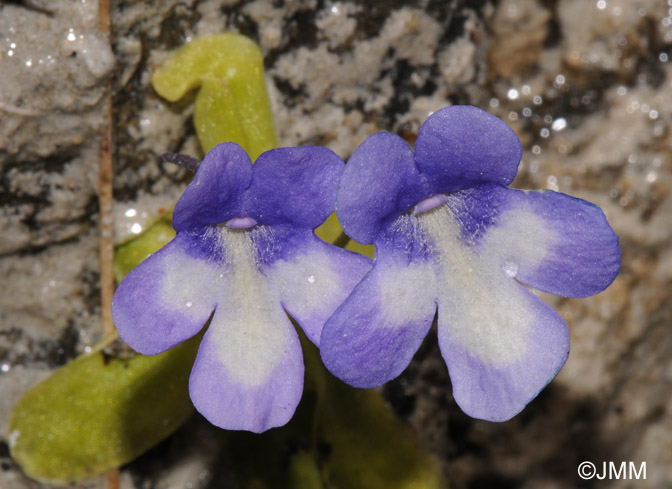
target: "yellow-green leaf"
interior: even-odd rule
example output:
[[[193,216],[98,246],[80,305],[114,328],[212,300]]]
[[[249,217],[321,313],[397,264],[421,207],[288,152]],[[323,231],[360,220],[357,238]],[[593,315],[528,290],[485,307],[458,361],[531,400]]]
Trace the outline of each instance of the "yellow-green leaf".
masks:
[[[320,446],[328,447],[328,454],[322,463],[324,487],[340,489],[445,489],[447,485],[437,461],[422,445],[410,429],[392,412],[378,392],[368,389],[356,389],[345,384],[326,371],[319,358],[319,354],[315,346],[304,343],[307,367],[311,369],[317,390],[318,400],[315,425]]]
[[[404,425],[389,408],[376,391],[354,389],[331,377],[320,401],[319,421],[320,437],[331,448],[323,468],[325,487],[344,489],[434,489],[446,488],[446,484],[437,461],[424,449],[409,427]]]
[[[344,232],[338,220],[336,213],[334,211],[322,225],[315,230],[316,235],[320,238],[325,241],[355,252],[362,254],[371,258],[374,256],[375,247],[371,245],[364,245],[350,239]]]
[[[114,258],[115,278],[119,281],[143,260],[166,244],[175,236],[175,232],[170,222],[169,217],[164,217],[153,223],[148,229],[138,236],[127,242],[117,247]]]
[[[343,231],[338,220],[337,216],[334,211],[325,221],[322,225],[315,229],[315,234],[321,239],[329,243],[336,243],[343,235]]]
[[[169,435],[193,413],[193,407],[188,394],[188,376],[201,338],[199,336],[155,357],[133,354],[129,359],[109,357],[100,349],[76,359],[30,390],[21,398],[14,409],[9,428],[12,456],[29,477],[54,483],[77,481],[99,474],[129,462]]]
[[[372,245],[365,245],[358,242],[350,239],[345,246],[345,249],[359,253],[369,257],[370,258],[374,258],[375,247]]]

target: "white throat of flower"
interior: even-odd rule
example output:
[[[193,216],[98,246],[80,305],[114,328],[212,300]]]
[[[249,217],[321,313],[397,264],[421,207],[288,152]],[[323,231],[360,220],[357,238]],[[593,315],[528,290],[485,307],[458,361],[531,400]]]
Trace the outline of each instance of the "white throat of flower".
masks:
[[[219,360],[230,375],[232,379],[250,386],[262,385],[269,377],[271,373],[281,362],[291,328],[285,328],[281,321],[289,322],[278,298],[271,288],[267,279],[260,271],[256,262],[256,252],[249,231],[230,229],[222,225],[220,229],[220,242],[225,254],[229,287],[225,295],[218,297],[218,305],[210,329],[218,351]]]
[[[459,344],[475,356],[493,366],[503,366],[514,363],[526,353],[527,337],[536,320],[524,288],[514,281],[511,275],[513,263],[505,253],[508,245],[500,240],[502,234],[510,235],[511,229],[497,231],[499,226],[509,227],[516,222],[538,236],[531,245],[533,259],[540,261],[549,249],[552,238],[543,225],[543,221],[527,209],[519,209],[506,217],[506,222],[499,223],[488,230],[483,243],[464,243],[460,238],[460,223],[449,206],[444,204],[417,215],[431,245],[436,252],[435,267],[439,312],[439,328],[453,341]]]

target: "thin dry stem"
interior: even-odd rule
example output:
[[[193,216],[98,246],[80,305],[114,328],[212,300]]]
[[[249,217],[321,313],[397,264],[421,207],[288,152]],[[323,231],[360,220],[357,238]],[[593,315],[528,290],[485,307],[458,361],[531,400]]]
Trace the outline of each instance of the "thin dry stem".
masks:
[[[101,299],[101,317],[104,336],[113,333],[115,329],[111,314],[111,303],[114,292],[114,275],[113,262],[114,258],[113,239],[113,179],[112,150],[112,100],[109,96],[106,106],[106,122],[100,148],[99,171],[99,186],[98,191],[100,211],[100,237],[99,247],[100,269]]]
[[[99,247],[101,298],[101,317],[103,336],[116,332],[111,313],[111,304],[114,291],[114,252],[113,241],[114,237],[113,204],[113,126],[112,91],[110,87],[105,107],[105,126],[100,145],[99,174],[98,190],[100,213],[100,230]],[[109,0],[100,0],[98,7],[100,29],[110,41],[111,26],[110,21]],[[120,489],[120,471],[116,469],[109,472],[107,476],[107,489]]]
[[[101,316],[103,331],[103,336],[113,333],[115,329],[111,314],[111,303],[114,292],[114,282],[113,261],[114,257],[113,238],[113,169],[112,161],[113,145],[112,94],[110,89],[105,108],[105,126],[100,145],[99,172],[98,190],[100,213],[100,238],[99,247],[100,269],[101,299]],[[110,34],[109,0],[99,0],[99,19],[101,31],[109,38]]]

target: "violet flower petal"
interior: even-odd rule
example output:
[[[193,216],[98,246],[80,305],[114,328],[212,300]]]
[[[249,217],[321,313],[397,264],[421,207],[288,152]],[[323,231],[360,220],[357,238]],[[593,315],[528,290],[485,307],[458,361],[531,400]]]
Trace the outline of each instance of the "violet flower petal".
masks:
[[[445,193],[467,188],[483,183],[495,183],[506,186],[514,180],[522,154],[522,146],[514,131],[502,120],[475,107],[469,106],[454,106],[444,108],[432,114],[421,126],[415,145],[415,159],[419,170],[427,180],[432,193]]]
[[[266,280],[257,271],[257,276],[251,276],[252,281],[239,290],[232,289],[232,295],[220,303],[201,344],[190,378],[189,389],[191,398],[197,410],[213,424],[225,429],[236,430],[246,430],[259,433],[271,428],[286,424],[291,418],[302,395],[304,371],[302,352],[297,333],[277,300],[267,286]]]
[[[462,241],[478,248],[481,259],[502,270],[511,277],[542,291],[566,297],[587,297],[603,290],[616,278],[620,265],[620,251],[617,237],[607,222],[603,212],[596,206],[586,201],[551,191],[528,192],[491,185],[484,185],[470,190],[453,194],[448,200],[448,204],[456,215],[460,215]]]
[[[377,387],[402,372],[425,335],[438,303],[439,343],[450,372],[457,403],[471,416],[500,422],[514,416],[555,376],[569,355],[569,332],[559,315],[514,279],[554,293],[570,296],[588,296],[605,289],[614,278],[621,260],[616,238],[599,209],[584,201],[551,192],[526,192],[504,188],[514,179],[523,149],[514,133],[504,122],[474,107],[451,107],[434,113],[423,125],[416,142],[415,155],[393,135],[373,134],[355,151],[344,172],[337,198],[337,212],[347,234],[360,241],[377,245],[373,268],[323,327],[320,347],[325,364],[336,376],[357,387]]]
[[[274,250],[272,256],[264,256],[264,252],[260,251],[261,270],[268,278],[286,311],[296,320],[311,341],[318,346],[323,325],[371,267],[371,260],[367,257],[332,246],[318,239],[312,231],[294,233],[284,239],[277,239],[277,233],[253,233],[257,250]],[[272,235],[273,243],[268,240]]]
[[[563,364],[569,351],[569,336],[567,327],[559,316],[539,299],[500,270],[493,258],[478,255],[478,250],[462,242],[459,235],[460,217],[447,204],[421,214],[417,218],[434,253],[433,268],[438,296],[438,325],[439,343],[450,372],[456,400],[468,415],[485,419],[502,421],[515,415],[550,381]]]
[[[247,154],[241,147],[234,143],[222,143],[213,148],[205,157],[194,177],[176,204],[173,214],[173,226],[177,232],[193,230],[203,226],[220,224],[241,215],[244,193],[252,180],[252,168],[250,160]]]
[[[355,151],[349,160],[341,178],[336,205],[339,220],[346,233],[355,240],[365,244],[372,244],[383,228],[402,213],[412,208],[416,203],[429,195],[416,168],[411,149],[403,139],[396,135],[388,133],[377,133],[368,137]]]
[[[292,417],[301,396],[303,384],[303,363],[299,338],[283,307],[293,314],[312,340],[317,342],[323,323],[369,268],[370,260],[320,241],[312,232],[332,211],[339,179],[344,167],[343,160],[325,148],[278,149],[262,154],[253,168],[243,149],[232,143],[222,143],[209,152],[175,208],[173,224],[178,233],[172,242],[133,270],[121,283],[114,300],[114,315],[122,337],[136,350],[150,354],[161,352],[197,333],[215,311],[200,348],[190,379],[190,393],[195,406],[208,420],[220,427],[260,432],[286,423]]]
[[[519,413],[555,376],[564,364],[569,353],[570,338],[567,326],[555,311],[523,287],[511,281],[506,294],[499,298],[500,302],[494,310],[491,306],[497,300],[491,296],[483,302],[472,302],[466,311],[464,302],[457,307],[446,293],[440,300],[438,318],[438,336],[440,348],[449,370],[455,400],[464,412],[472,417],[493,421],[505,421]],[[498,294],[498,289],[492,289],[491,294]]]
[[[316,146],[307,146],[299,148],[281,148],[270,150],[260,155],[255,163],[251,185],[245,199],[245,214],[267,225],[290,224],[298,228],[316,228],[333,212],[336,192],[344,166],[343,160],[329,149]]]
[[[201,330],[213,311],[217,298],[215,293],[225,273],[225,266],[223,262],[200,256],[196,250],[202,245],[192,238],[180,233],[168,244],[141,263],[126,276],[117,289],[112,302],[113,319],[121,338],[135,350],[148,355],[160,353],[193,336]]]
[[[217,307],[200,348],[190,380],[190,394],[197,410],[215,425],[228,429],[242,429],[258,432],[286,423],[296,407],[301,396],[303,381],[303,367],[301,349],[298,336],[282,307],[277,293],[259,269],[257,247],[253,239],[253,232],[266,233],[262,227],[252,231],[224,228],[217,228],[220,234],[218,242],[224,251],[227,265],[224,281],[217,284]]]
[[[377,247],[383,249],[373,267],[324,326],[321,339],[321,354],[324,363],[332,373],[352,386],[365,388],[378,386],[398,376],[407,366],[428,332],[436,312],[434,264],[422,242],[422,236],[403,231],[391,234],[377,243]],[[392,227],[403,227],[403,223],[395,223]]]

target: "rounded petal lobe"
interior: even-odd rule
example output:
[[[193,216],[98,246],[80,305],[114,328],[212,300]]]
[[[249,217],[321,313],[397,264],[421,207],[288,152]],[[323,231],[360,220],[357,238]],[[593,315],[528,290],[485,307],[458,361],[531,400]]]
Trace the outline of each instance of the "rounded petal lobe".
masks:
[[[439,343],[451,377],[455,399],[465,412],[471,416],[496,421],[503,421],[518,413],[554,376],[563,364],[569,351],[568,329],[560,317],[539,299],[488,261],[479,256],[475,247],[461,239],[459,214],[454,213],[450,206],[444,205],[422,214],[418,218],[434,251],[438,288],[438,331]]]
[[[191,397],[197,410],[213,424],[224,429],[252,431],[258,433],[287,423],[292,416],[302,396],[304,369],[301,347],[298,336],[279,303],[268,290],[264,281],[258,277],[249,277],[252,282],[244,283],[237,280],[237,289],[219,304],[201,345],[191,374],[189,388]]]
[[[551,191],[529,192],[493,186],[480,187],[452,196],[449,200],[449,205],[460,220],[462,240],[477,247],[481,259],[519,281],[543,291],[567,297],[587,297],[603,290],[615,279],[620,267],[620,251],[618,239],[598,207],[586,201]]]
[[[336,206],[338,218],[345,232],[352,238],[364,244],[372,244],[385,225],[429,195],[424,186],[414,162],[412,150],[404,140],[397,135],[381,132],[369,136],[355,151],[348,161],[340,183]]]
[[[354,387],[365,388],[379,386],[396,377],[406,368],[428,332],[436,311],[436,305],[432,287],[434,273],[430,263],[421,260],[409,262],[402,257],[388,255],[376,262],[373,268],[355,288],[352,293],[326,323],[323,329],[320,345],[321,356],[325,365],[333,374]]]
[[[146,354],[158,354],[189,338],[200,331],[214,310],[217,291],[227,290],[222,264],[194,253],[195,245],[193,238],[178,234],[170,243],[141,263],[126,276],[117,289],[112,302],[112,313],[115,325],[122,339],[137,351]]]
[[[241,147],[234,143],[223,143],[214,147],[205,157],[196,174],[176,204],[173,215],[173,225],[177,232],[209,225],[220,224],[240,215],[245,190],[249,187],[252,176],[252,166],[248,155]]]
[[[302,235],[297,235],[281,244],[281,248],[269,262],[262,268],[262,272],[267,276],[286,310],[298,323],[311,341],[319,346],[321,332],[325,322],[348,296],[356,285],[371,267],[371,260],[366,257],[326,243],[317,238],[311,231]],[[259,243],[258,248],[270,248]]]
[[[433,193],[445,193],[467,188],[486,182],[508,185],[514,180],[522,154],[522,146],[514,131],[502,120],[480,109],[470,106],[452,106],[440,110],[431,115],[421,127],[415,145],[415,157],[418,168],[427,181]]]
[[[438,335],[440,348],[449,370],[455,400],[464,412],[472,417],[493,421],[506,421],[520,412],[555,376],[564,364],[569,352],[569,333],[566,324],[554,310],[520,285],[509,281],[510,288],[499,304],[491,304],[496,298],[480,303],[472,301],[457,302],[449,297],[440,298]]]
[[[245,201],[246,213],[257,221],[264,224],[291,224],[297,227],[315,229],[333,212],[338,184],[344,165],[342,159],[329,149],[316,146],[305,146],[300,148],[279,148],[262,153],[254,164],[252,182]]]
[[[567,297],[586,297],[601,292],[611,284],[619,272],[621,260],[621,255],[617,236],[608,223],[605,216],[599,207],[584,200],[551,191],[518,193],[518,198],[525,203],[520,207],[529,206],[533,213],[545,223],[546,230],[554,235],[548,246],[548,252],[538,264],[522,261],[515,276],[522,282],[543,291]]]

